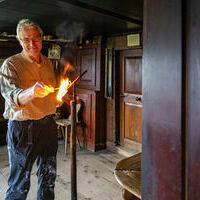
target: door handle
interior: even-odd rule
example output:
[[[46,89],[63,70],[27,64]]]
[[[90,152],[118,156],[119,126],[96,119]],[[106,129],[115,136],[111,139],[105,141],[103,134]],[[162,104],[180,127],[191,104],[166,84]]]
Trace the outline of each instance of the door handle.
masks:
[[[136,97],[135,100],[137,101],[141,101],[141,97]]]
[[[128,95],[120,95],[121,98],[123,98],[127,96]]]

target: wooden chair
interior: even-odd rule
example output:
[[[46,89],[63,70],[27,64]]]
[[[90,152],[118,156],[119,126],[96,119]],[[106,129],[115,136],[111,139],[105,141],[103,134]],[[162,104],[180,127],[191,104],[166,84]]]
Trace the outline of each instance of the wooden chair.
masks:
[[[70,137],[71,125],[71,113],[68,117],[68,118],[55,119],[56,123],[58,127],[58,129],[61,129],[62,134],[64,138],[65,146],[65,154],[67,154],[67,146],[69,142],[68,142]],[[84,126],[83,128],[82,115],[82,110],[83,104],[81,100],[79,100],[76,105],[76,126],[81,126],[83,132],[83,130]],[[80,148],[80,143],[78,137],[77,138],[77,140]]]
[[[141,199],[141,153],[137,154],[119,161],[116,165],[114,173],[116,178],[119,183],[123,188],[123,193],[122,195],[124,200],[137,200]]]

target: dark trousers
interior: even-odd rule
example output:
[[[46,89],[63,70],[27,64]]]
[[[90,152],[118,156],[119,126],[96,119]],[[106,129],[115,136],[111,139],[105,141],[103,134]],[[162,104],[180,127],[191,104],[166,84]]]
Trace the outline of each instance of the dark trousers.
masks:
[[[27,196],[28,192],[30,188],[30,180],[31,170],[35,160],[37,164],[38,185],[37,187],[37,200],[53,200],[55,196],[54,194],[54,190],[56,175],[56,156],[58,144],[57,141],[57,128],[54,119],[51,117],[46,117],[40,120],[33,120],[21,121],[9,120],[8,125],[7,137],[7,141],[9,157],[10,169],[10,173],[8,181],[8,189],[6,195],[6,200],[25,200]],[[27,143],[31,141],[32,145]]]

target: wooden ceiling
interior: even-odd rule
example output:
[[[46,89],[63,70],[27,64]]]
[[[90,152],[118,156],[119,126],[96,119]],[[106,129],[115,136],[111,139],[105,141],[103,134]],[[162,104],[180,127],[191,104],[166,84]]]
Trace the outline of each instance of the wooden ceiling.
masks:
[[[103,35],[109,35],[127,33],[133,32],[142,29],[143,7],[143,0],[23,0],[0,0],[0,34],[6,32],[9,34],[15,34],[16,23],[23,18],[28,18],[32,19],[40,24],[44,31],[44,35],[52,35],[58,38],[69,39],[75,39],[82,31],[84,36]]]

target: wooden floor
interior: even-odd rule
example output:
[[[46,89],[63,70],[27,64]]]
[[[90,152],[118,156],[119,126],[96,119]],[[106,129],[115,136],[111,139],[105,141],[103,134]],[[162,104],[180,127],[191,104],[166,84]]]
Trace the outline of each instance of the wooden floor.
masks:
[[[130,155],[138,153],[138,150],[131,150],[131,152],[127,152],[120,148],[110,147],[106,150],[99,151],[95,153],[82,148],[77,147],[77,182],[78,200],[121,200],[122,189],[115,179],[114,174],[114,169],[116,162]],[[67,157],[64,153],[64,145],[62,141],[59,141],[59,148],[57,156],[57,160],[58,166],[55,193],[56,191],[56,200],[67,200],[71,199],[70,182],[70,159],[68,154]],[[7,178],[9,174],[9,165],[7,151],[7,146],[0,146],[0,200],[4,199],[7,188]],[[35,165],[32,171],[31,182],[31,188],[27,200],[36,200],[36,195],[37,177],[35,174]]]

